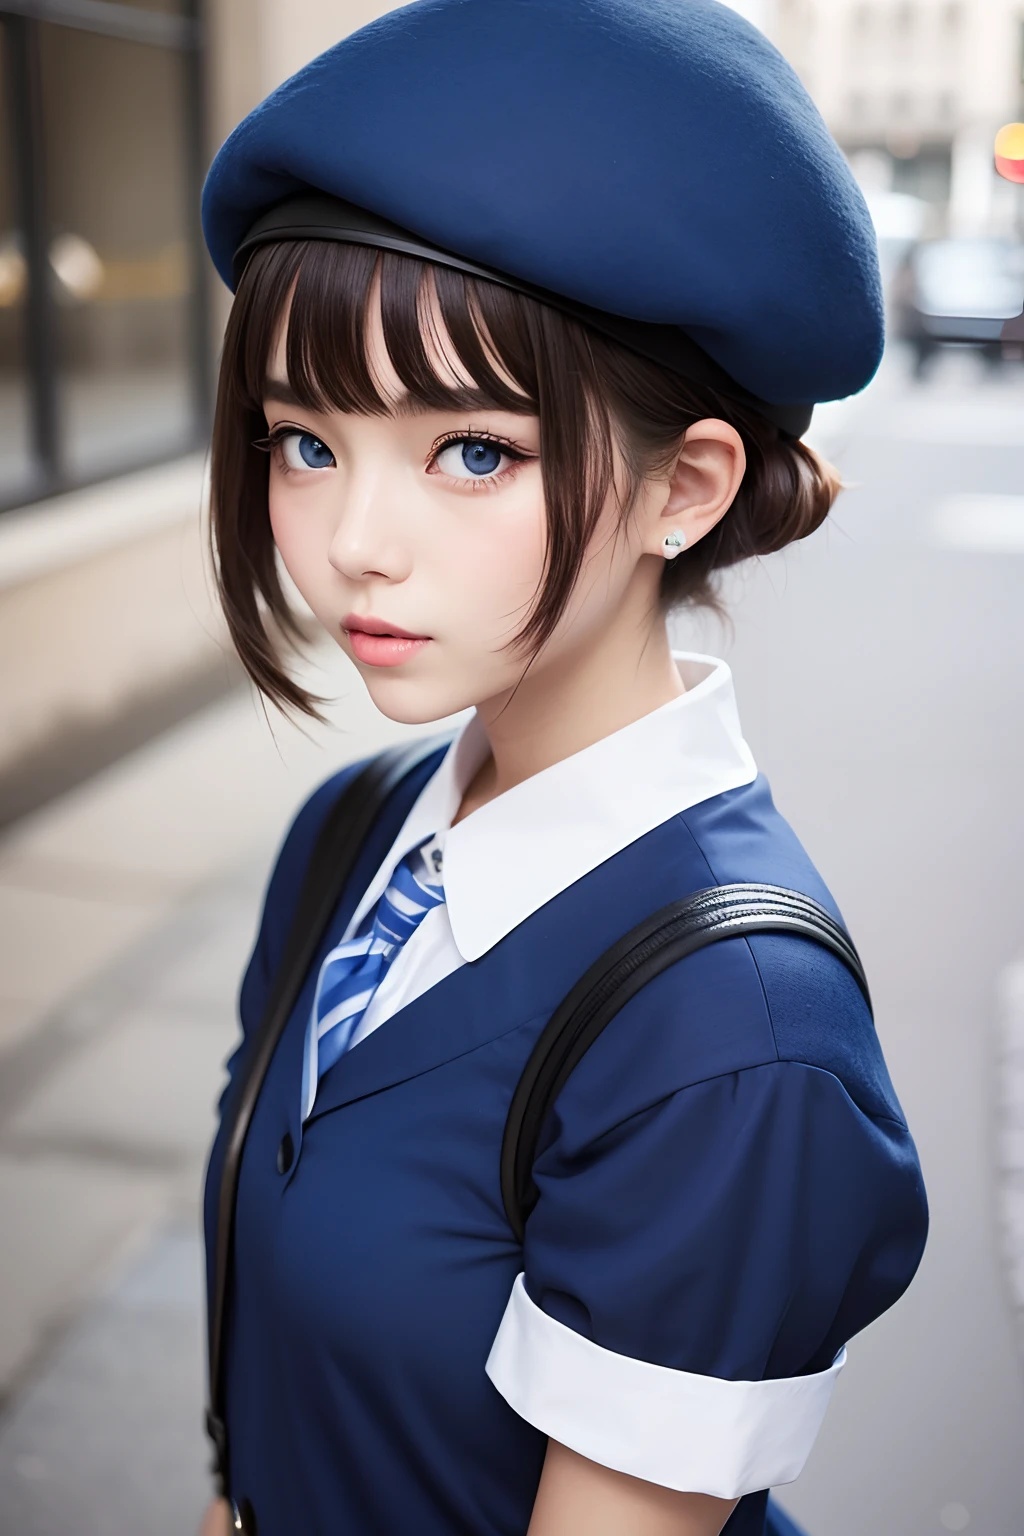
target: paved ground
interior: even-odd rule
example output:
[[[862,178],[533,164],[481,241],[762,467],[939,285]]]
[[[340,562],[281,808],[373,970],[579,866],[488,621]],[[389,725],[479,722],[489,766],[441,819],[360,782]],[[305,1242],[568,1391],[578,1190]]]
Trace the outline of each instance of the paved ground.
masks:
[[[1024,628],[1024,370],[998,380],[975,373],[971,358],[954,357],[925,388],[910,387],[894,363],[862,403],[822,414],[819,432],[852,483],[830,531],[733,583],[735,634],[691,625],[686,637],[731,655],[753,750],[844,907],[869,967],[886,1051],[922,1151],[934,1209],[933,1239],[921,1276],[905,1302],[858,1342],[812,1463],[787,1500],[816,1536],[923,1536],[946,1530],[1017,1536],[1024,1527],[1024,1488],[1018,1475],[1024,1396],[1015,1348],[1014,1287],[995,1210],[1016,1143],[996,1143],[998,1057],[1023,1062],[1022,919]],[[0,1536],[183,1536],[204,1503],[197,1191],[223,1059],[233,1037],[233,993],[250,938],[263,874],[287,816],[310,783],[391,733],[354,696],[339,709],[349,734],[279,732],[279,751],[250,701],[236,696],[24,825],[0,847],[0,1230],[4,1231],[0,1294]]]
[[[238,694],[29,821],[0,846],[0,930],[3,934],[0,1058],[0,1385],[7,1409],[0,1421],[0,1531],[5,1536],[181,1535],[193,1529],[207,1495],[206,1452],[201,1432],[202,1374],[198,1192],[224,1060],[234,1040],[234,993],[251,939],[266,868],[290,814],[310,786],[343,761],[394,737],[395,729],[357,702],[346,708],[347,734],[269,730],[250,698]]]

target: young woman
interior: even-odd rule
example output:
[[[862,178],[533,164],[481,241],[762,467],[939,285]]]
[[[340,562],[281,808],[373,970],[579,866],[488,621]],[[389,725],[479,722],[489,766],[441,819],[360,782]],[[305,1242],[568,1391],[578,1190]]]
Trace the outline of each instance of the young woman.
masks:
[[[918,1265],[927,1220],[917,1160],[855,974],[821,943],[780,932],[725,939],[671,965],[631,996],[571,1072],[540,1127],[531,1174],[537,1196],[520,1234],[503,1204],[499,1163],[510,1102],[543,1028],[590,966],[649,915],[707,888],[754,882],[804,893],[838,916],[823,883],[777,811],[740,732],[727,666],[671,652],[665,618],[675,604],[713,602],[715,572],[819,527],[838,489],[834,474],[799,441],[812,401],[852,392],[871,377],[881,340],[873,236],[855,186],[798,82],[768,43],[727,9],[701,0],[418,0],[317,59],[235,131],[213,165],[203,210],[212,255],[237,292],[225,343],[213,456],[214,539],[223,604],[239,653],[264,696],[287,708],[315,709],[278,654],[289,623],[278,560],[388,717],[420,725],[472,709],[470,722],[397,779],[378,804],[273,1050],[243,1135],[236,1129],[308,868],[359,767],[333,777],[300,811],[277,862],[241,1000],[243,1035],[209,1172],[207,1216],[212,1285],[227,1236],[234,1241],[223,1310],[224,1488],[206,1528],[377,1536],[751,1536],[790,1528],[765,1491],[800,1472],[850,1338],[901,1295]]]

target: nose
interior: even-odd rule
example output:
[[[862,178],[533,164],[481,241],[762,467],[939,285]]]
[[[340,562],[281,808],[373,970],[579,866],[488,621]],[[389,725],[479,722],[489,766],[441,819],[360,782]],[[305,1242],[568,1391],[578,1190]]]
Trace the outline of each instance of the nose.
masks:
[[[366,466],[350,474],[343,485],[336,523],[328,550],[328,559],[333,568],[353,582],[379,577],[392,582],[402,581],[411,573],[411,557],[406,540],[402,535],[396,488],[390,484],[386,468]]]

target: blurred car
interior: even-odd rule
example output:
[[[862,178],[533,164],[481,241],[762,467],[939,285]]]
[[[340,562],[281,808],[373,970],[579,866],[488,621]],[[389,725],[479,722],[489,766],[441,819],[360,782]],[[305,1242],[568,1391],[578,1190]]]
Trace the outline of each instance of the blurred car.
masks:
[[[928,227],[932,208],[926,201],[910,194],[881,189],[871,186],[861,187],[875,229],[878,245],[883,284],[888,295],[895,274],[909,251],[930,232]]]
[[[1011,239],[978,237],[930,240],[917,243],[905,256],[892,282],[892,332],[914,348],[916,372],[920,375],[943,343],[974,344],[993,362],[1000,360],[1009,349],[1004,348],[1006,322],[1024,313],[1024,245]]]

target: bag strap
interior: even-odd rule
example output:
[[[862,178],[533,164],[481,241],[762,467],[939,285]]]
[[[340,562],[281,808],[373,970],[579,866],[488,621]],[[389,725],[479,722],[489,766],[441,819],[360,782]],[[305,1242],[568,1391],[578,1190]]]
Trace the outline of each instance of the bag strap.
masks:
[[[541,1130],[551,1108],[575,1067],[620,1009],[655,976],[697,950],[722,939],[768,932],[787,933],[808,939],[832,951],[851,971],[870,1009],[870,994],[859,956],[847,931],[824,907],[806,895],[785,888],[759,884],[731,884],[707,889],[664,907],[629,932],[592,965],[555,1011],[532,1051],[512,1099],[504,1133],[500,1166],[502,1196],[506,1214],[518,1241],[523,1242],[526,1220],[539,1196],[532,1175]]]
[[[242,1154],[258,1097],[277,1045],[289,1019],[325,931],[364,844],[384,804],[405,777],[448,742],[448,737],[436,737],[385,750],[348,782],[328,812],[312,850],[279,965],[260,1024],[242,1060],[224,1111],[224,1152],[218,1195],[215,1246],[208,1309],[209,1406],[205,1423],[214,1447],[214,1472],[224,1495],[228,1489],[228,1457],[223,1350],[233,1246],[235,1210]]]

